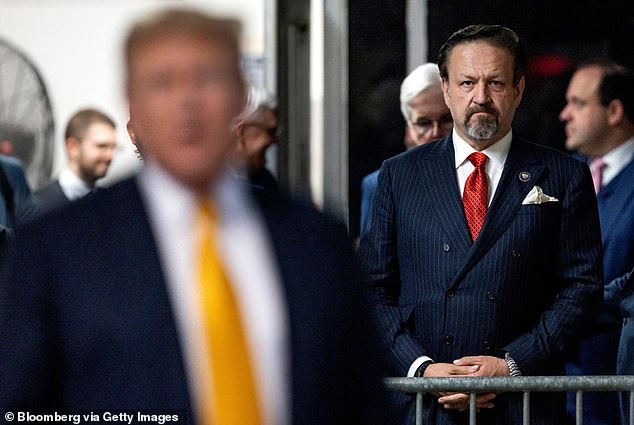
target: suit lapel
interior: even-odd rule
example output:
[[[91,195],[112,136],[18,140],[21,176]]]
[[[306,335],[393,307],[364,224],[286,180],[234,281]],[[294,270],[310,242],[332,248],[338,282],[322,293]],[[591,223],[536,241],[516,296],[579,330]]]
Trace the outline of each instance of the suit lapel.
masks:
[[[464,212],[455,170],[455,158],[452,140],[450,136],[436,143],[433,151],[423,158],[418,164],[422,178],[420,183],[429,196],[443,227],[450,240],[455,241],[459,249],[464,252],[468,251],[472,244]]]
[[[603,243],[610,238],[610,233],[614,230],[620,228],[614,224],[617,219],[622,208],[631,200],[634,195],[634,186],[630,182],[634,181],[634,160],[632,160],[611,182],[598,193],[598,203]]]
[[[479,236],[474,243],[468,255],[463,269],[455,277],[450,286],[456,285],[463,277],[488,251],[506,230],[517,214],[521,206],[523,200],[538,180],[544,169],[543,163],[531,156],[527,149],[527,145],[517,139],[512,144],[504,168],[502,175],[489,209]]]

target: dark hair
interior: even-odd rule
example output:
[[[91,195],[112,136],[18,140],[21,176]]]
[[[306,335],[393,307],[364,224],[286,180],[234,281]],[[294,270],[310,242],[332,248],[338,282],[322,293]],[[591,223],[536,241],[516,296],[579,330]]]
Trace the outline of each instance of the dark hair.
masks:
[[[84,137],[89,127],[95,123],[102,123],[110,126],[113,128],[117,128],[115,123],[107,114],[95,109],[82,109],[75,113],[68,121],[65,131],[65,139],[72,137],[76,137],[80,142]]]
[[[525,49],[519,38],[515,32],[508,28],[500,25],[470,25],[453,33],[444,44],[440,47],[438,58],[438,64],[440,75],[443,80],[448,81],[448,75],[447,64],[448,58],[453,48],[459,44],[477,41],[484,41],[499,47],[506,48],[513,57],[514,65],[514,73],[513,77],[514,83],[516,86],[524,74],[524,70],[526,63],[526,54]]]
[[[598,95],[601,105],[608,106],[611,101],[617,99],[623,104],[624,112],[627,119],[634,124],[634,72],[615,62],[603,59],[598,59],[592,61],[586,62],[579,66],[577,70],[586,68],[597,67],[602,71],[602,77],[598,87]]]

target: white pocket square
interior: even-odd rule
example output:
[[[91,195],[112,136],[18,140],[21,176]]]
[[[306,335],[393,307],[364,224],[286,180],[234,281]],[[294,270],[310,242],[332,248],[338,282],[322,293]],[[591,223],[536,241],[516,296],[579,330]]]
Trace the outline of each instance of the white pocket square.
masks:
[[[522,202],[522,205],[540,204],[548,202],[556,202],[560,201],[557,198],[544,194],[542,190],[539,186],[534,186]]]

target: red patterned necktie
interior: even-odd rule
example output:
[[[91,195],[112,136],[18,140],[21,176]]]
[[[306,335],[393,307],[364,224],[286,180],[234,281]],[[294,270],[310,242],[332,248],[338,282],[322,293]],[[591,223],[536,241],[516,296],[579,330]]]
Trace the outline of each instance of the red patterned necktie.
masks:
[[[475,168],[468,177],[465,184],[463,196],[463,205],[472,240],[476,239],[485,219],[487,208],[488,182],[485,167],[488,158],[485,154],[478,152],[473,152],[468,158]]]

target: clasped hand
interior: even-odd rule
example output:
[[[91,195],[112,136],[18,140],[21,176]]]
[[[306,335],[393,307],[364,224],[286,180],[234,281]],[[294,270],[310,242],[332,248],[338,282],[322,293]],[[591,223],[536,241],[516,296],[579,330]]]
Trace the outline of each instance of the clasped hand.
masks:
[[[506,362],[502,359],[491,356],[468,356],[456,360],[452,363],[435,363],[428,366],[424,373],[424,377],[458,377],[462,376],[466,377],[477,376],[509,376],[509,370]],[[462,411],[466,410],[469,406],[469,393],[459,393],[443,392],[438,394],[438,401],[444,408]],[[483,393],[476,396],[476,407],[478,410],[483,409],[493,408],[495,404],[491,401],[496,397],[496,393]]]

